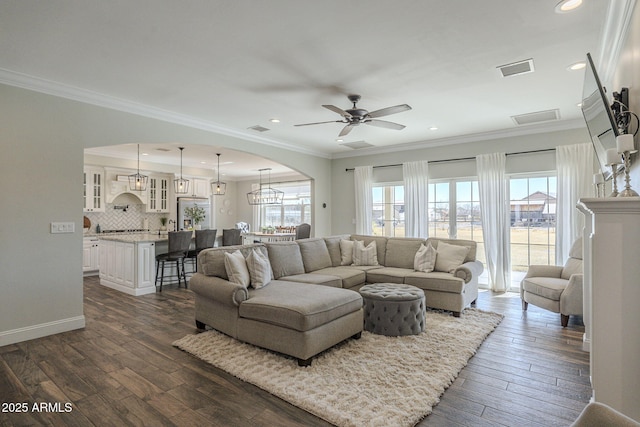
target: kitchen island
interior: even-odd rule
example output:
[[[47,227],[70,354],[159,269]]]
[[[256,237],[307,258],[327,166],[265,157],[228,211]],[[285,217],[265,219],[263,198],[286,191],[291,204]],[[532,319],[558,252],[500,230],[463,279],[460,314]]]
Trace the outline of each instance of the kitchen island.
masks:
[[[166,253],[168,249],[168,236],[155,233],[118,233],[120,234],[98,235],[100,240],[99,262],[99,276],[101,285],[135,296],[143,295],[155,292],[155,258],[156,254]]]

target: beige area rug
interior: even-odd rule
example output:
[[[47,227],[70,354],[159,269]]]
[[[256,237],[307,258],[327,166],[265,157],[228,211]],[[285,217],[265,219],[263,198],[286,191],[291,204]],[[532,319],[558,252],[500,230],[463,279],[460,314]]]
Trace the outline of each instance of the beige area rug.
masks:
[[[459,318],[437,312],[427,311],[426,331],[418,336],[388,337],[365,332],[359,340],[350,339],[314,357],[311,367],[299,367],[295,359],[245,344],[213,330],[194,335],[189,335],[173,343],[177,347],[245,381],[253,384],[337,426],[412,426],[431,413],[433,407],[483,341],[502,320],[503,315],[474,309],[466,309]]]

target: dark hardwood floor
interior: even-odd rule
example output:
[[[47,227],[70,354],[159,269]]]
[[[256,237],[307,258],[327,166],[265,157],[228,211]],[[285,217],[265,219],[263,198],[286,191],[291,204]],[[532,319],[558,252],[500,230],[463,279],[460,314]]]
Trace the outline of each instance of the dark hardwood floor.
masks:
[[[132,297],[99,285],[97,277],[85,278],[84,308],[86,319],[85,329],[0,347],[0,426],[50,425],[69,426],[177,425],[182,426],[324,426],[329,424],[251,385],[237,379],[171,346],[174,340],[195,332],[192,294],[189,290],[167,287],[160,294]],[[503,295],[481,292],[477,308],[504,313],[505,319],[487,339],[443,396],[433,413],[420,422],[418,426],[568,426],[578,415],[590,398],[589,373],[589,354],[582,349],[583,327],[572,318],[568,328],[560,327],[560,316],[530,305],[528,312],[522,313],[518,294]],[[50,402],[48,411],[33,412],[33,402]],[[19,413],[8,403],[28,403],[27,413]]]

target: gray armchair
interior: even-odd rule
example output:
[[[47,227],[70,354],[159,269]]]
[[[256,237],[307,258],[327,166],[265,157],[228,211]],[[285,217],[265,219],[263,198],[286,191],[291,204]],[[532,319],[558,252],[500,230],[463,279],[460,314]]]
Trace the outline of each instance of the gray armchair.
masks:
[[[525,277],[521,282],[520,291],[523,310],[527,310],[529,303],[542,308],[561,314],[561,323],[563,327],[567,327],[570,315],[583,315],[583,271],[582,248],[582,238],[578,238],[573,244],[567,261],[564,266],[536,265],[531,265]]]

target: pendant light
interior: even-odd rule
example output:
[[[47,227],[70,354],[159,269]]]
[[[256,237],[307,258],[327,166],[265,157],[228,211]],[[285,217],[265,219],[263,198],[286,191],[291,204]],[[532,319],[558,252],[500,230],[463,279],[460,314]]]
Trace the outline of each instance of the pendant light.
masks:
[[[182,174],[182,159],[184,147],[179,147],[180,151],[180,178],[174,180],[175,192],[177,194],[184,194],[188,193],[189,181],[190,180],[183,179]]]
[[[217,153],[217,157],[218,165],[217,170],[218,178],[216,182],[212,182],[211,185],[212,193],[214,196],[217,195],[224,195],[226,191],[226,183],[220,181],[220,153]]]
[[[142,175],[140,173],[140,169],[139,162],[140,156],[139,143],[137,146],[138,156],[138,160],[137,173],[129,176],[129,182],[131,191],[145,191],[147,184],[148,176]]]
[[[249,205],[267,205],[282,204],[284,193],[283,191],[271,188],[270,174],[271,168],[266,168],[262,169],[259,169],[260,175],[260,181],[259,188],[246,194]],[[267,188],[263,188],[262,181],[262,171],[269,171],[269,180]]]

